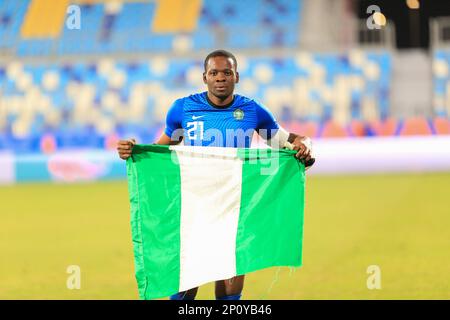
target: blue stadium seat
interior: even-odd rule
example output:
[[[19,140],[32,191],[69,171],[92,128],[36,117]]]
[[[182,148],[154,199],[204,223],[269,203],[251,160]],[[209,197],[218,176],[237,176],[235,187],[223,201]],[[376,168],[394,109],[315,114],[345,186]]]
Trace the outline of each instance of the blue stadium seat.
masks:
[[[115,133],[122,137],[138,136],[152,142],[163,124],[163,116],[174,99],[200,89],[193,84],[189,74],[191,68],[198,68],[198,77],[200,81],[203,61],[195,59],[152,60],[81,62],[26,64],[14,72],[8,72],[14,65],[0,66],[0,81],[2,85],[2,99],[16,99],[16,104],[21,110],[7,114],[7,126],[0,132],[2,145],[19,152],[36,151],[39,146],[36,142],[45,133],[56,135],[58,148],[91,147],[101,147],[108,135]],[[388,53],[367,53],[366,58],[374,61],[380,70],[380,76],[374,79],[366,79],[363,72],[350,64],[347,56],[336,54],[311,54],[312,65],[298,65],[296,57],[274,58],[264,58],[254,57],[246,59],[246,68],[241,71],[242,83],[237,85],[237,93],[246,94],[247,87],[245,81],[253,83],[254,89],[251,96],[267,105],[282,122],[303,121],[329,122],[335,113],[334,101],[328,92],[333,92],[337,79],[346,79],[351,82],[352,77],[357,76],[366,84],[359,88],[348,87],[342,94],[348,97],[349,104],[347,112],[348,126],[352,120],[362,120],[361,106],[365,97],[370,96],[376,101],[380,118],[387,117],[389,110],[389,87],[386,82],[390,79],[390,57]],[[296,91],[299,79],[304,81],[306,97],[301,98]],[[21,114],[27,112],[25,105],[32,109],[32,118],[20,123]],[[315,83],[310,80],[317,68],[325,74]],[[26,101],[28,95],[34,95],[32,104]],[[114,85],[114,77],[119,77],[119,88]],[[27,140],[17,134],[24,132],[29,136]],[[312,109],[306,115],[302,108]],[[48,78],[53,77],[53,85]]]
[[[30,0],[19,1],[7,0],[0,2],[0,50],[12,50],[21,56],[45,56],[57,54],[63,55],[72,54],[96,54],[116,52],[139,52],[158,51],[165,52],[173,50],[173,44],[176,34],[171,33],[161,34],[152,32],[151,26],[156,10],[156,2],[125,2],[119,12],[113,13],[107,12],[103,3],[83,4],[80,9],[82,13],[81,20],[81,30],[70,30],[62,24],[61,35],[56,39],[21,39],[20,31]],[[202,10],[197,22],[197,29],[187,35],[191,38],[194,50],[199,49],[211,49],[219,45],[232,49],[282,47],[295,47],[299,44],[302,0],[295,1],[277,0],[256,0],[252,1],[230,0],[204,1]],[[217,44],[217,29],[222,29],[224,35]]]

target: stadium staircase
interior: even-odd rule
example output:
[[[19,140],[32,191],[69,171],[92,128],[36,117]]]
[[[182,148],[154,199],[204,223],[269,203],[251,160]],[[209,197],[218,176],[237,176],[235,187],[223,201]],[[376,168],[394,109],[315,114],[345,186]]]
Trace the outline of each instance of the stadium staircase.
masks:
[[[427,52],[420,50],[410,50],[406,51],[400,51],[392,55],[392,82],[391,99],[393,116],[401,118],[407,116],[432,116],[433,110],[430,102],[432,99],[432,81],[431,58]]]

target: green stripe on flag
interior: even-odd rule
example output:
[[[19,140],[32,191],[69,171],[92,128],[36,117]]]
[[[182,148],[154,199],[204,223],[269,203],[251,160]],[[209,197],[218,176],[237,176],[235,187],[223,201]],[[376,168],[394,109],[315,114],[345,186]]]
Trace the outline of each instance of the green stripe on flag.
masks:
[[[127,162],[127,169],[131,211],[131,222],[136,274],[140,298],[147,299],[163,297],[212,281],[225,279],[272,266],[300,266],[302,262],[303,221],[305,173],[304,166],[294,158],[295,151],[264,149],[241,149],[176,146],[136,145],[133,149],[133,155]]]
[[[294,158],[295,151],[263,149],[240,149],[238,155],[243,159],[241,208],[236,241],[236,267],[238,275],[273,266],[301,266],[302,258],[303,222],[304,202],[304,188],[305,178],[304,165]]]
[[[180,263],[180,237],[181,187],[179,166],[170,157],[176,157],[176,153],[171,152],[167,146],[136,145],[133,149],[133,155],[127,161],[127,169],[129,177],[134,175],[133,180],[129,180],[129,188],[131,208],[131,223],[135,258],[136,278],[141,299],[149,299],[166,296],[178,291],[179,285]]]

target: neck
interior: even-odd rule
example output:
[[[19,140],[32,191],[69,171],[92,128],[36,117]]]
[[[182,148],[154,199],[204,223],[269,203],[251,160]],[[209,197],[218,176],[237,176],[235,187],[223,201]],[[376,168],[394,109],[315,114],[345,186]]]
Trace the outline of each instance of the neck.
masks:
[[[208,99],[215,105],[218,106],[224,106],[228,105],[233,101],[234,95],[232,94],[223,99],[217,97],[212,94],[208,91],[207,94]]]

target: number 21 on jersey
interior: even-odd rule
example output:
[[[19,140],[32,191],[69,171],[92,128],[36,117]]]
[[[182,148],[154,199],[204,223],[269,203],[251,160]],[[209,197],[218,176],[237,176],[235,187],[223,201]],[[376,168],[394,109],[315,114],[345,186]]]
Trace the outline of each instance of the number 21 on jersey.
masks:
[[[188,122],[186,123],[187,129],[187,135],[190,140],[197,140],[198,137],[201,140],[203,140],[204,126],[204,122],[202,121],[194,121],[192,122]]]

